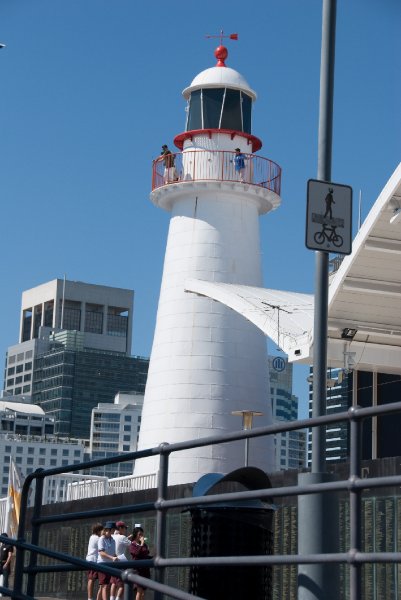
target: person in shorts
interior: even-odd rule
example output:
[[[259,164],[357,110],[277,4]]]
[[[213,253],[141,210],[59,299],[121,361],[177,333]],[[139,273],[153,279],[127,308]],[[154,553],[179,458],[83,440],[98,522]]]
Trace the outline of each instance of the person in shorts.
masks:
[[[119,560],[116,554],[116,550],[115,541],[112,536],[115,529],[115,522],[107,521],[103,526],[102,536],[98,539],[98,555],[97,562],[98,564],[107,563],[113,563]],[[101,600],[109,600],[109,591],[111,583],[116,583],[117,578],[111,576],[111,575],[98,571],[98,578],[99,584],[101,591]]]
[[[86,560],[97,563],[98,553],[98,542],[103,530],[103,525],[100,523],[95,523],[92,528],[92,533],[89,539]],[[88,600],[93,600],[94,586],[95,582],[98,578],[98,572],[95,570],[89,570],[87,575],[88,579],[87,590],[88,596]]]

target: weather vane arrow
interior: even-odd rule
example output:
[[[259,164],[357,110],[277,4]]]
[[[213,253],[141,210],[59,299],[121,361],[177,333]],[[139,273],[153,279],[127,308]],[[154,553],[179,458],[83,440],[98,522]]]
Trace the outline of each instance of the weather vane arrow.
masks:
[[[221,67],[225,67],[225,61],[228,55],[228,51],[226,47],[222,45],[222,40],[225,39],[238,40],[238,33],[233,33],[228,35],[224,35],[224,31],[221,29],[220,34],[216,35],[210,34],[204,36],[209,39],[212,38],[219,38],[220,42],[219,47],[215,51],[215,55],[218,60],[217,66]]]

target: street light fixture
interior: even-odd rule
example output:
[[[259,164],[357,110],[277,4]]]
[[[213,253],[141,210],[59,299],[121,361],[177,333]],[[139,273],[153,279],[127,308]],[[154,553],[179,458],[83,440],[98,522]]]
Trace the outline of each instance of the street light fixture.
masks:
[[[231,415],[238,416],[242,416],[242,426],[243,430],[252,430],[253,418],[255,416],[261,416],[264,414],[261,412],[249,410],[240,410],[238,411],[232,411]],[[249,445],[249,438],[245,438],[245,466],[248,467]]]

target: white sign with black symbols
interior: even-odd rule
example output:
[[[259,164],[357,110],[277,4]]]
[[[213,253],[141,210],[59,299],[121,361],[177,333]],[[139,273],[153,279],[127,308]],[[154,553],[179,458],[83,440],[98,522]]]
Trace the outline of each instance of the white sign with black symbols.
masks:
[[[307,185],[307,209],[306,232],[306,248],[341,254],[350,254],[352,250],[352,190],[350,186],[310,179]]]

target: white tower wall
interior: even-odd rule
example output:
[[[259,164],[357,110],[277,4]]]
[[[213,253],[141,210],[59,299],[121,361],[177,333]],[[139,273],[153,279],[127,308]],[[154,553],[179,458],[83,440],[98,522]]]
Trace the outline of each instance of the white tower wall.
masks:
[[[149,448],[164,442],[173,443],[241,429],[241,420],[230,413],[234,410],[253,410],[263,412],[263,417],[255,418],[255,427],[271,423],[265,337],[255,327],[233,311],[210,299],[195,296],[184,291],[186,279],[194,277],[199,279],[256,286],[262,286],[259,233],[260,190],[245,190],[241,183],[226,185],[213,182],[166,186],[166,199],[172,209],[156,325],[143,411],[139,448]],[[169,485],[194,481],[207,472],[228,472],[244,465],[244,440],[219,446],[200,448],[171,455]],[[250,464],[266,470],[273,465],[273,450],[271,441],[255,439],[250,442]],[[135,474],[148,473],[157,469],[158,458],[136,461]]]

